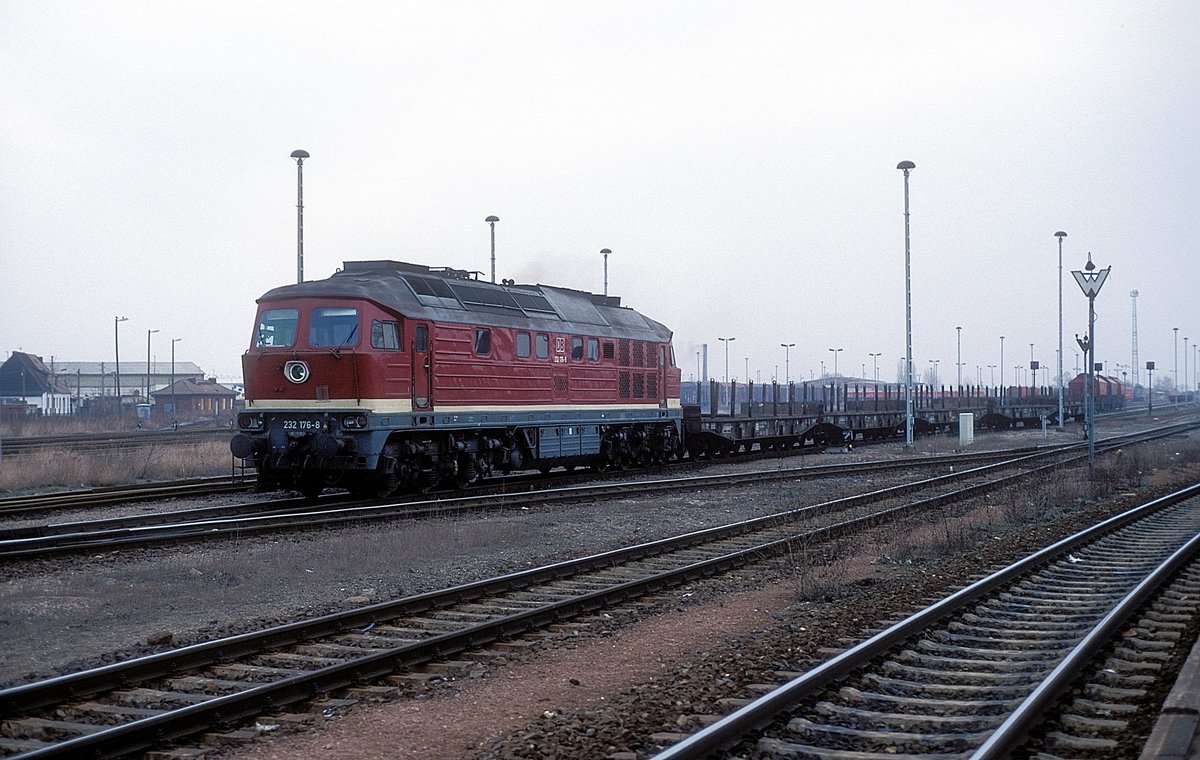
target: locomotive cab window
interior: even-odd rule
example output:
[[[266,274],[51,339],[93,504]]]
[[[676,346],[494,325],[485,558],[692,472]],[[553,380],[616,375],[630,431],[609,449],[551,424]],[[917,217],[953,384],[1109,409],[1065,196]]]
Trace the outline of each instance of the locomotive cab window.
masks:
[[[489,329],[483,328],[477,328],[475,331],[475,339],[474,344],[475,354],[481,356],[486,356],[490,354],[491,348],[491,334]]]
[[[584,345],[582,337],[571,337],[571,359],[581,361],[584,357]]]
[[[371,344],[373,348],[387,350],[400,350],[401,343],[398,323],[393,321],[387,321],[373,320],[371,330]]]
[[[255,348],[284,347],[290,347],[295,341],[298,318],[298,310],[293,308],[287,309],[271,309],[263,311],[260,317],[255,338]]]
[[[596,338],[588,338],[587,345],[587,357],[590,362],[595,362],[599,361],[599,340]]]
[[[528,332],[518,332],[516,336],[516,355],[520,358],[526,358],[530,357],[532,352],[531,337]]]
[[[428,327],[425,325],[417,325],[414,331],[413,349],[417,352],[424,352],[428,350]]]
[[[540,333],[536,335],[536,340],[535,345],[537,358],[541,359],[545,359],[549,357],[549,335]]]
[[[357,345],[358,341],[358,312],[356,308],[337,307],[313,308],[309,325],[309,346],[319,346],[340,347]]]

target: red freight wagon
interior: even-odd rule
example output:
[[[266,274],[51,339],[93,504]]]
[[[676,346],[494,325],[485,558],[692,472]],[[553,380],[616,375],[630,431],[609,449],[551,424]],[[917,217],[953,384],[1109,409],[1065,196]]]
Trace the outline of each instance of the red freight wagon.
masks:
[[[1094,378],[1095,384],[1095,407],[1097,412],[1106,412],[1119,410],[1124,408],[1126,400],[1124,383],[1119,378],[1097,374]],[[1076,402],[1084,402],[1086,395],[1087,374],[1081,373],[1068,382],[1068,394],[1071,401]]]

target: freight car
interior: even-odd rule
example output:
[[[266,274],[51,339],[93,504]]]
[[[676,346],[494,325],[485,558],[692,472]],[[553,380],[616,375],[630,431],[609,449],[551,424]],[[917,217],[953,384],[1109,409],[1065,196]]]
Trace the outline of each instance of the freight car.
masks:
[[[552,286],[486,282],[466,271],[390,261],[350,261],[330,278],[274,288],[259,299],[252,344],[242,357],[246,402],[230,446],[235,457],[254,462],[261,489],[292,488],[312,497],[328,486],[340,486],[364,495],[385,495],[400,490],[427,490],[442,482],[468,485],[496,471],[591,466],[599,470],[667,461],[683,453],[679,374],[668,328],[609,297]]]
[[[906,437],[905,387],[895,383],[880,384],[850,378],[828,377],[816,382],[753,384],[682,383],[681,392],[684,414],[685,446],[692,457],[723,456],[741,452],[786,449],[805,446],[843,446],[863,442]],[[961,423],[969,418],[974,429],[978,431],[1039,428],[1058,423],[1058,400],[1053,388],[1009,387],[937,388],[917,383],[913,388],[913,436],[957,433]],[[1082,420],[1082,402],[1070,401],[1064,405],[1064,420]]]
[[[1095,384],[1095,409],[1097,413],[1102,413],[1123,410],[1126,404],[1126,394],[1125,385],[1119,378],[1097,374],[1094,378]],[[1068,382],[1068,399],[1072,402],[1082,405],[1086,398],[1087,374],[1081,373]]]

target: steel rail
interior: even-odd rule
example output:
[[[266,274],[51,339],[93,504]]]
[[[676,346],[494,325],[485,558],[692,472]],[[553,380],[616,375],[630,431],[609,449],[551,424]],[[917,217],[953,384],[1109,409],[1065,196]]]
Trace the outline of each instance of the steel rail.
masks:
[[[479,646],[538,627],[789,551],[795,541],[828,539],[847,534],[884,519],[994,489],[1001,484],[1036,475],[1058,464],[1004,476],[999,484],[994,481],[890,508],[880,513],[834,523],[799,535],[789,534],[751,546],[554,603],[333,666],[71,740],[21,757],[54,757],[86,751],[97,755],[137,751],[164,740],[190,734],[219,722],[233,721],[261,712],[265,704],[276,707],[386,674],[403,667]],[[0,712],[14,713],[51,705],[67,697],[78,699],[113,689],[114,684],[131,684],[282,646],[348,630],[374,621],[445,608],[451,602],[471,600],[575,575],[587,570],[605,569],[676,550],[694,550],[697,545],[725,540],[756,530],[769,530],[798,516],[820,509],[824,504],[801,508],[523,572],[407,599],[202,644],[105,667],[0,691]],[[852,503],[858,496],[838,501]]]
[[[195,513],[187,511],[179,512],[180,521],[168,523],[154,522],[155,515],[12,530],[0,533],[0,561],[52,556],[81,551],[93,551],[177,541],[217,538],[233,535],[393,519],[411,519],[484,509],[500,509],[581,498],[604,498],[631,492],[641,494],[749,484],[760,482],[895,469],[916,466],[955,465],[1001,458],[1001,462],[984,467],[1000,468],[1017,466],[1083,448],[1081,443],[1046,449],[1018,449],[1015,459],[1007,452],[836,465],[663,479],[579,485],[514,494],[506,492],[443,499],[366,504],[356,503],[330,508],[327,504],[289,509],[274,509],[274,503],[252,515],[241,511],[226,517],[222,508],[207,508]],[[1126,434],[1101,441],[1105,449],[1174,434],[1190,426],[1176,425],[1154,431]],[[936,478],[914,482],[909,488],[926,487],[943,481]]]
[[[905,495],[928,485],[972,477],[992,467],[988,466],[914,483],[900,485],[762,516],[552,565],[446,590],[367,607],[348,613],[340,613],[311,621],[270,629],[272,633],[300,630],[305,637],[319,635],[328,621],[336,621],[339,626],[352,626],[382,616],[409,614],[470,592],[482,595],[508,589],[516,581],[526,584],[540,582],[557,574],[566,575],[600,566],[620,563],[678,548],[688,547],[768,528],[821,510],[842,509]],[[87,690],[80,686],[88,680],[82,677],[94,672],[97,677],[87,688],[101,688],[110,681],[112,675],[130,665],[150,664],[188,652],[201,652],[217,646],[227,655],[229,646],[264,634],[254,633],[197,645],[90,671],[0,691],[0,710],[10,707],[5,700],[46,689],[60,683],[70,683],[73,691]],[[1039,474],[1045,469],[1060,466],[1055,464],[1007,476],[1002,480],[939,495],[916,503],[922,507],[961,497],[972,491],[978,493],[1004,485],[1013,480]],[[896,509],[912,509],[906,506],[874,515],[870,519],[899,514]],[[162,674],[152,670],[138,675],[144,677]]]
[[[305,501],[304,497],[296,496],[264,502],[184,509],[160,513],[42,524],[0,530],[0,539],[39,537],[57,534],[90,532],[159,526],[211,519],[232,519],[262,515],[291,506],[291,511],[313,511],[315,505],[300,507],[296,503]],[[744,473],[745,482],[779,479],[831,477],[899,469],[958,465],[991,461],[1025,453],[1037,452],[1038,448],[1023,448],[966,455],[958,454],[942,456],[859,463],[823,465]],[[513,483],[506,482],[466,496],[406,499],[389,503],[418,510],[432,506],[443,508],[449,502],[468,505],[471,499],[511,493]],[[689,476],[688,485],[698,487],[723,482],[734,476],[718,475],[714,476]],[[345,496],[331,495],[321,498],[322,504],[347,500]],[[163,495],[175,495],[174,491],[164,486]],[[113,490],[120,497],[125,492]],[[54,495],[46,495],[46,500],[53,499]],[[353,498],[356,503],[368,503]],[[0,513],[4,505],[0,501]]]
[[[1046,712],[1058,702],[1080,673],[1111,640],[1129,618],[1158,592],[1177,571],[1195,559],[1200,552],[1200,534],[1178,549],[1133,589],[1097,624],[971,756],[971,760],[1002,760],[1027,736]]]
[[[139,678],[168,674],[170,670],[159,670],[154,665],[180,656],[187,665],[195,665],[187,656],[219,650],[216,658],[244,653],[238,646],[244,642],[253,642],[255,652],[264,642],[273,644],[291,640],[292,633],[307,638],[369,622],[381,617],[395,617],[441,606],[449,600],[473,598],[539,582],[589,569],[627,562],[676,548],[684,548],[766,528],[822,510],[860,505],[868,500],[898,496],[913,490],[913,483],[829,501],[693,532],[503,576],[497,578],[366,607],[347,613],[340,613],[271,629],[200,644],[96,669],[0,691],[0,712],[11,709],[36,707],[46,703],[46,692],[61,685],[68,686],[73,693],[93,692],[111,684],[114,676],[127,674],[133,665]],[[973,471],[964,471],[954,475],[937,477],[939,481],[970,476]],[[8,700],[23,699],[32,694],[44,695],[31,702],[12,703]]]
[[[653,756],[652,760],[698,760],[729,749],[748,733],[760,729],[803,699],[819,692],[918,634],[1035,569],[1108,533],[1130,524],[1155,511],[1200,496],[1200,483],[1128,510],[1046,547],[952,594],[828,660],[782,686]],[[1046,700],[1070,683],[1068,671],[1061,666],[1055,670],[1056,682],[1037,695],[1037,701],[1024,709],[1021,716],[1013,718],[995,747],[975,760],[1001,757],[1044,710]],[[1194,538],[1169,558],[1170,572],[1195,553],[1200,544]],[[1102,646],[1105,642],[1088,636],[1071,654],[1076,668],[1080,658]],[[1114,617],[1115,610],[1103,619],[1107,630],[1129,617]],[[1138,600],[1143,599],[1152,589],[1144,580],[1135,590]],[[1127,613],[1136,606],[1131,593],[1119,607]]]
[[[143,524],[135,518],[132,525],[90,530],[85,523],[80,530],[30,534],[19,532],[0,541],[0,560],[16,560],[83,551],[108,550],[132,545],[141,546],[173,541],[206,539],[253,533],[393,519],[412,519],[486,509],[501,509],[571,500],[614,497],[631,492],[641,494],[750,484],[804,476],[811,467],[785,471],[776,470],[731,474],[581,485],[536,491],[460,497],[428,501],[330,507],[321,505],[298,509],[189,520],[164,524]],[[867,496],[876,499],[941,484],[971,473],[981,474],[992,470],[1025,465],[1041,457],[1059,454],[1058,449],[1046,452],[1027,454],[966,470],[872,492]],[[909,464],[883,463],[844,465],[820,475],[900,468],[914,465]],[[957,458],[952,461],[920,460],[920,465],[959,464],[965,460]]]
[[[256,476],[221,475],[209,477],[187,479],[176,481],[139,484],[24,495],[0,499],[0,517],[36,512],[57,511],[82,508],[119,502],[134,502],[191,496],[228,493],[246,490],[256,482]]]
[[[29,753],[24,757],[52,757],[79,753],[110,754],[140,750],[167,739],[180,737],[218,723],[236,720],[261,712],[268,705],[274,708],[385,674],[407,665],[450,654],[668,587],[751,563],[788,550],[799,536],[786,535],[671,569],[549,604],[321,669],[84,736]],[[384,619],[445,608],[449,603],[473,599],[575,575],[587,569],[605,569],[679,549],[694,550],[695,546],[759,530],[771,529],[823,505],[815,505],[545,567],[339,614],[196,645],[169,652],[0,691],[0,713],[11,714],[50,705],[67,698],[84,698],[125,685],[264,651],[268,647],[285,646]],[[843,535],[883,519],[998,487],[994,481],[801,533],[808,541]],[[1033,476],[1061,464],[1057,463],[1002,477],[1002,483]]]
[[[3,441],[4,453],[16,456],[34,451],[57,448],[70,450],[81,449],[91,449],[98,450],[128,447],[132,448],[165,444],[193,444],[221,436],[228,437],[230,433],[229,429],[224,427],[191,429],[96,433],[44,436],[6,436]]]
[[[0,517],[30,513],[59,511],[118,503],[235,492],[249,488],[257,482],[257,476],[234,474],[165,482],[90,488],[0,498]],[[558,481],[571,482],[596,476],[587,472],[572,474],[568,473],[551,476],[519,474],[490,479],[470,490],[481,493],[502,493],[514,487],[534,487],[544,483]],[[945,455],[938,458],[951,463],[979,461],[1002,457],[1011,452],[1040,450],[1038,446],[1024,446],[1002,451]],[[0,530],[0,536],[43,535],[53,532],[66,532],[64,526],[103,521],[77,521],[73,523],[49,523],[44,527]],[[853,471],[857,465],[839,464],[794,468],[815,475]],[[130,527],[148,524],[158,516],[145,515],[135,518],[111,518],[107,527]],[[725,459],[696,461],[688,460],[674,463],[662,469],[719,466]],[[207,516],[235,515],[239,505],[208,508]],[[178,515],[180,520],[200,518],[190,510],[162,513],[164,520]],[[739,460],[781,458],[778,451],[739,456]],[[904,461],[916,466],[932,463],[929,458],[913,457],[895,461],[899,467]],[[259,503],[245,505],[246,514],[259,513]],[[321,496],[321,501],[347,498],[337,493]],[[279,500],[299,501],[305,497],[297,495]],[[429,496],[413,495],[412,501],[426,500]],[[869,463],[856,467],[869,469],[876,465]],[[118,522],[123,519],[138,521],[122,524]],[[458,493],[456,489],[439,493]]]
[[[185,479],[179,481],[91,488],[0,498],[0,516],[83,508],[91,506],[216,493],[230,493],[256,484],[257,475],[235,475]],[[737,455],[739,461],[770,460],[813,453],[808,449],[780,451],[772,449]],[[485,486],[475,488],[484,492],[502,491],[516,484],[524,484],[528,477],[521,475],[489,480]],[[725,458],[696,460],[688,459],[668,465],[662,469],[686,468],[721,464]],[[37,530],[31,528],[0,531],[0,536],[37,535],[64,531],[60,529]],[[949,455],[967,461],[977,461],[990,456],[1002,456],[1003,452]],[[224,510],[231,515],[236,507],[211,508],[210,516],[216,516]],[[589,477],[585,475],[570,476],[559,474],[556,479],[567,481]],[[1035,446],[1015,447],[1009,451],[1038,450],[1046,447]],[[61,436],[50,439],[43,438],[38,440],[70,441],[71,437]],[[139,435],[175,435],[166,431]],[[914,457],[907,460],[916,464],[927,460]],[[145,516],[139,525],[149,524],[150,516]],[[1066,444],[1055,448],[1067,448],[1080,444]],[[251,507],[248,512],[259,513],[258,507]],[[853,468],[849,465],[831,465],[835,467]],[[197,514],[180,519],[197,519]],[[114,523],[107,527],[120,527]],[[212,488],[203,487],[207,482]]]

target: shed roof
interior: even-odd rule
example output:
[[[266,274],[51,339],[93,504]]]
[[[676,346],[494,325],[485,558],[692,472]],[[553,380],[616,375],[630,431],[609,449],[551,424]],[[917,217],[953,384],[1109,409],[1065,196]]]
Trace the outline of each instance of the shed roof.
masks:
[[[205,379],[197,380],[191,377],[176,380],[174,384],[151,392],[152,397],[179,396],[229,396],[234,397],[238,396],[238,391],[227,387],[211,379]]]
[[[71,390],[68,383],[56,373],[52,374],[39,356],[21,352],[14,352],[0,367],[0,396],[20,397],[39,396],[45,393],[70,394]]]
[[[105,374],[111,374],[115,368],[115,362],[109,361],[102,362],[92,361],[55,361],[55,374],[64,374],[101,375],[101,365]],[[196,363],[185,361],[175,361],[174,372],[177,376],[204,376],[204,371]],[[122,376],[144,374],[146,364],[143,358],[140,362],[136,355],[122,361]],[[157,375],[171,374],[171,362],[153,361],[150,373]]]

